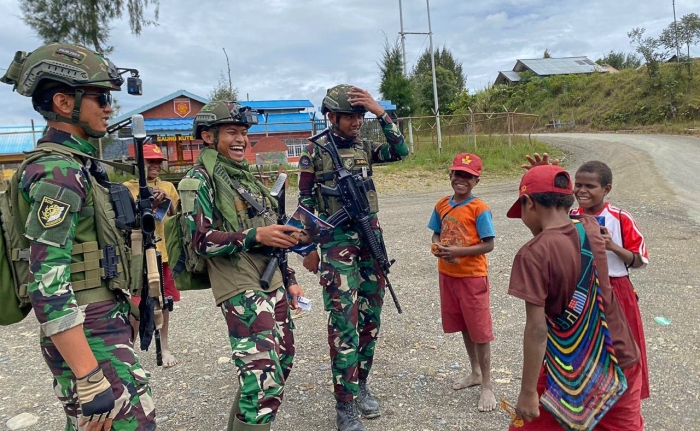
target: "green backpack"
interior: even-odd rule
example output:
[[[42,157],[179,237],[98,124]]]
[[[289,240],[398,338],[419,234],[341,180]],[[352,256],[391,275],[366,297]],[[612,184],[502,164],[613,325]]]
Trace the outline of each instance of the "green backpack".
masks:
[[[31,310],[28,292],[29,270],[29,242],[22,234],[24,223],[20,219],[19,210],[10,203],[17,202],[16,197],[18,188],[19,170],[8,180],[4,181],[0,186],[0,325],[9,325],[23,320]]]
[[[25,216],[28,208],[18,208],[23,201],[19,196],[19,180],[27,165],[51,151],[70,156],[74,151],[61,147],[56,144],[47,143],[36,149],[25,153],[25,159],[10,179],[0,182],[0,326],[10,325],[19,322],[25,318],[31,310],[28,288],[30,278],[29,261],[29,242],[24,235]],[[130,270],[131,284],[128,277],[115,277],[110,280],[110,288],[124,290],[131,286],[135,295],[140,285],[142,258],[140,254],[129,257],[122,243],[114,238],[111,229],[100,230],[98,226],[98,236],[105,235],[105,240],[119,248],[119,255],[131,261]],[[100,161],[129,172],[134,166],[101,160]],[[72,253],[87,255],[102,251],[97,249],[80,252],[75,247]],[[92,274],[90,280],[86,280],[82,283],[95,282],[95,277],[99,287],[99,275]],[[78,272],[95,272],[95,268],[86,267],[82,270],[70,270]],[[102,225],[114,222],[110,218],[105,218]],[[81,290],[96,286],[84,285]],[[72,282],[75,290],[77,282]]]
[[[178,185],[178,189],[180,196],[180,201],[177,208],[177,213],[165,221],[164,228],[166,247],[172,276],[178,291],[195,290],[201,290],[211,288],[211,284],[208,275],[205,258],[196,253],[192,244],[192,239],[183,214],[193,212],[196,195],[199,185],[199,180],[191,178],[183,178]]]

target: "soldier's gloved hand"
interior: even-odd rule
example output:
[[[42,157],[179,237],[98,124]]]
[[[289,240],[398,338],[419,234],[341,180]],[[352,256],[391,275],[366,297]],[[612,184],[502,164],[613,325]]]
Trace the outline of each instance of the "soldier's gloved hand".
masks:
[[[83,418],[80,425],[82,426],[86,423],[93,422],[88,426],[88,430],[111,430],[112,419],[116,416],[115,401],[114,395],[110,384],[104,375],[102,370],[99,366],[83,378],[76,379],[76,386],[78,397],[82,410]]]
[[[314,273],[314,274],[318,273],[318,270],[320,262],[320,258],[318,252],[315,250],[310,251],[303,259],[303,266],[309,271]]]

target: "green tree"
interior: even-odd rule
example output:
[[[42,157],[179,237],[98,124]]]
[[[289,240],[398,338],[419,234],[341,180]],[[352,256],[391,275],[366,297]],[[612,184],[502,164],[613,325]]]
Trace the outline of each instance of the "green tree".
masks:
[[[700,15],[693,13],[682,16],[679,27],[679,41],[685,44],[687,49],[687,57],[690,58],[690,47],[700,43]]]
[[[441,113],[447,114],[452,113],[452,108],[458,97],[466,87],[466,78],[463,73],[462,64],[456,60],[451,52],[445,46],[440,50],[435,50],[435,62],[437,89]],[[431,54],[429,47],[421,56],[413,69],[410,78],[416,92],[416,101],[422,114],[432,114],[433,106]]]
[[[659,77],[659,63],[665,59],[668,55],[668,51],[660,40],[650,37],[644,37],[645,28],[635,28],[627,34],[630,39],[630,44],[635,47],[635,51],[641,55],[646,62],[648,76],[653,80]]]
[[[212,101],[218,100],[219,101],[238,101],[238,93],[237,88],[233,87],[222,71],[221,70],[219,80],[217,84],[211,91],[209,94],[209,99]]]
[[[128,14],[131,33],[139,37],[144,26],[157,25],[159,10],[159,0],[24,0],[20,0],[23,21],[32,28],[45,43],[54,42],[63,42],[79,44],[93,48],[95,51],[107,54],[113,50],[113,46],[109,45],[110,29],[110,22],[123,17],[124,13]],[[144,11],[150,6],[154,7],[154,15],[153,19],[144,18]]]
[[[397,106],[397,116],[402,117],[411,116],[415,108],[414,101],[413,88],[409,79],[403,74],[403,57],[398,40],[392,44],[387,41],[385,43],[381,61],[378,65],[380,73],[380,85],[379,90],[383,98],[390,101]]]
[[[543,54],[543,58],[551,58],[551,54],[548,49],[545,49],[544,53]]]
[[[615,52],[611,50],[608,54],[596,61],[597,64],[602,65],[609,65],[619,70],[628,69],[636,69],[642,65],[642,61],[640,57],[633,53]]]

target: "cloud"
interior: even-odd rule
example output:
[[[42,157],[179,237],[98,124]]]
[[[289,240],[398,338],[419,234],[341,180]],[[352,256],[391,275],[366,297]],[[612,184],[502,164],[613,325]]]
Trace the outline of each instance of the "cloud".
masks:
[[[222,2],[218,0],[200,0],[196,2],[162,2],[158,26],[144,28],[140,37],[131,36],[127,20],[113,22],[110,42],[116,49],[110,57],[118,66],[138,68],[143,79],[144,95],[140,97],[116,94],[124,113],[182,88],[205,98],[228,68],[222,47],[228,52],[232,79],[241,99],[309,99],[318,107],[328,87],[341,83],[350,83],[364,87],[378,98],[379,76],[377,64],[381,56],[386,36],[393,43],[400,30],[398,3],[394,1],[364,2],[261,0],[250,2]],[[434,47],[446,46],[463,65],[468,87],[475,91],[491,84],[500,70],[510,70],[518,58],[540,57],[546,48],[555,56],[585,55],[594,60],[611,51],[632,51],[626,33],[634,27],[644,27],[654,37],[673,20],[671,3],[631,0],[581,0],[577,2],[554,2],[542,0],[507,0],[500,2],[467,2],[451,0],[432,0],[430,4]],[[41,43],[21,20],[17,0],[0,0],[0,7],[5,12],[0,34],[0,68],[8,67],[15,50],[33,50]],[[0,125],[28,124],[32,118],[41,124],[41,119],[31,108],[29,100],[12,92],[9,86],[0,84]],[[428,31],[426,3],[418,0],[402,0],[404,32],[423,33]],[[429,44],[427,35],[407,34],[405,40],[409,71]],[[677,17],[699,10],[700,0],[676,0]]]

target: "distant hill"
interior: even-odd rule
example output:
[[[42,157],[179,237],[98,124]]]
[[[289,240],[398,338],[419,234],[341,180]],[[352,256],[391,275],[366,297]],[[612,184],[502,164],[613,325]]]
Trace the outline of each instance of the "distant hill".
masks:
[[[462,94],[454,106],[456,113],[468,113],[468,106],[475,112],[502,112],[506,106],[511,111],[541,115],[537,125],[543,128],[554,119],[558,122],[574,123],[579,130],[613,130],[637,128],[681,131],[694,125],[700,125],[700,62],[696,62],[689,68],[687,64],[661,64],[659,77],[652,79],[648,76],[646,68],[622,70],[618,73],[597,73],[590,75],[573,75],[539,78],[526,72],[522,74],[520,83],[514,86],[498,85],[487,88],[472,95]]]

